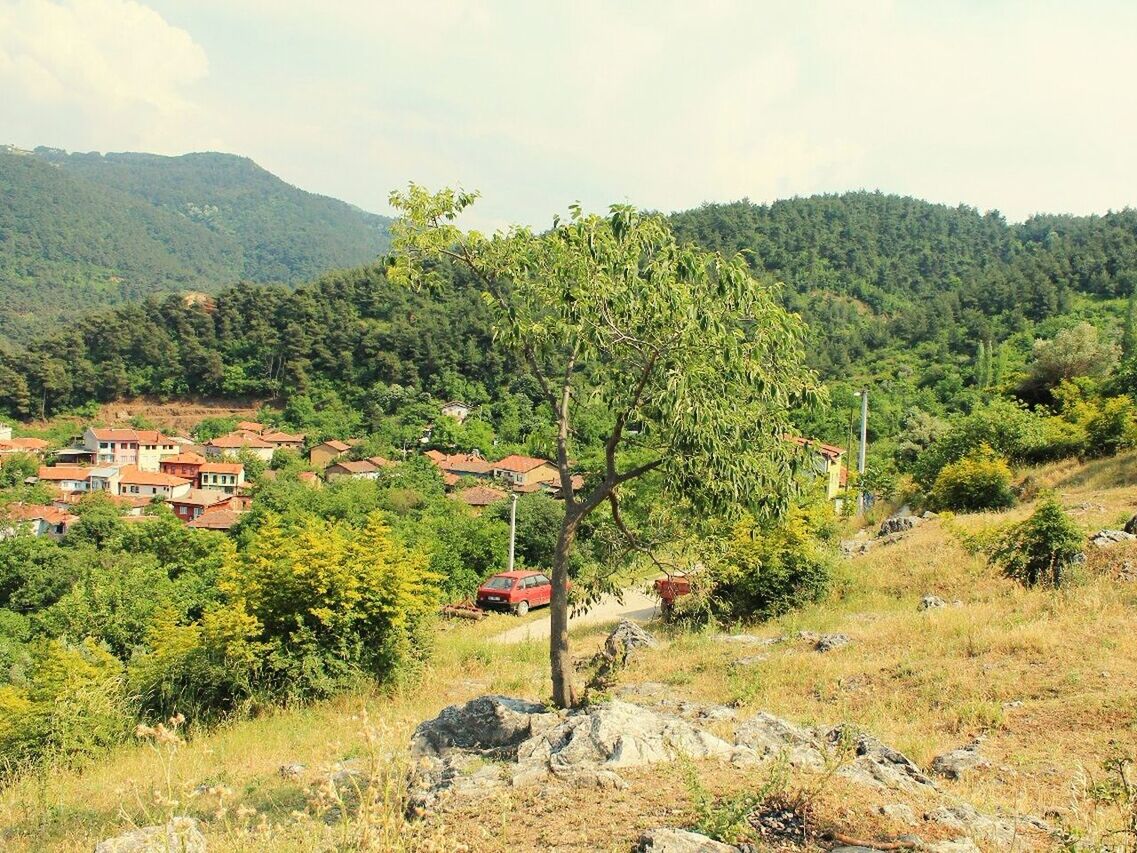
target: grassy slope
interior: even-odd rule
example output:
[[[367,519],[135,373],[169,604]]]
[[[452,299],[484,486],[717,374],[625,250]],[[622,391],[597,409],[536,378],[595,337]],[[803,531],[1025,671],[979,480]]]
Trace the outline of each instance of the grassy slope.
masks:
[[[731,661],[754,651],[701,636],[677,636],[636,660],[624,680],[665,682],[681,697],[740,704],[742,717],[762,709],[802,722],[860,724],[925,766],[933,756],[984,733],[992,769],[943,786],[986,809],[1057,815],[1083,827],[1117,825],[1116,815],[1092,810],[1083,793],[1114,740],[1135,749],[1137,735],[1137,585],[1118,582],[1103,569],[1108,560],[1137,559],[1137,548],[1092,555],[1086,582],[1067,592],[1027,591],[1003,579],[961,548],[940,521],[920,527],[902,542],[849,563],[841,591],[833,600],[754,630],[771,636],[804,629],[844,631],[854,639],[849,647],[823,656],[793,641],[773,647],[769,660],[752,667],[731,667]],[[542,646],[494,647],[483,640],[513,622],[497,616],[480,625],[451,625],[440,637],[438,657],[420,688],[393,697],[357,696],[227,726],[180,749],[171,766],[171,785],[184,811],[203,817],[213,850],[307,850],[348,839],[339,830],[293,814],[319,798],[317,787],[337,761],[374,755],[394,773],[386,796],[347,832],[355,841],[364,831],[377,849],[393,849],[407,841],[396,818],[399,756],[415,723],[451,703],[489,692],[535,697],[546,695]],[[411,831],[430,849],[513,850],[627,850],[643,827],[689,823],[695,814],[682,763],[629,775],[629,790],[602,793],[556,785],[507,791]],[[163,812],[151,791],[164,786],[164,765],[150,747],[127,747],[85,773],[57,772],[21,781],[0,794],[0,827],[10,827],[6,850],[89,850],[93,842],[134,821],[146,823]],[[1116,526],[1137,507],[1137,453],[1083,466],[1068,462],[1034,472],[1042,484],[1056,487],[1078,521],[1090,530]],[[875,805],[903,799],[844,787],[830,779],[815,800],[818,821],[855,835],[905,831],[873,814]],[[695,770],[709,789],[720,794],[758,785],[755,775],[708,763]],[[1004,516],[961,516],[953,524],[973,530],[1030,512],[1023,506]],[[929,592],[963,605],[918,614],[916,603]],[[597,627],[578,634],[576,650],[583,654],[599,646],[604,632]],[[187,795],[201,784],[228,786],[225,814],[218,814],[219,794]],[[281,779],[276,769],[292,761],[309,765],[299,782]],[[931,838],[937,831],[926,824],[915,830]]]

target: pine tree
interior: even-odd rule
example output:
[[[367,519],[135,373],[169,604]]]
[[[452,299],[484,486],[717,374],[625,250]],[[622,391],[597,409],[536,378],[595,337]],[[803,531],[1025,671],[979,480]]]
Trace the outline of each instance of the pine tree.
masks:
[[[1137,357],[1137,284],[1135,284],[1129,298],[1122,338],[1122,351],[1123,359],[1128,360]]]

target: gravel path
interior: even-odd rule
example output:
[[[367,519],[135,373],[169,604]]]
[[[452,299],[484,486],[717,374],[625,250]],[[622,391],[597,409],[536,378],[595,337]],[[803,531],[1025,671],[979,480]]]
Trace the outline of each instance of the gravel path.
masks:
[[[649,621],[658,614],[658,599],[645,593],[638,588],[625,590],[622,596],[622,603],[613,596],[607,596],[586,612],[576,617],[570,617],[570,630],[575,627],[584,625],[609,622],[616,622],[623,618],[643,623]],[[518,626],[493,637],[492,642],[503,644],[510,644],[547,639],[550,634],[550,617],[546,612],[541,618]]]

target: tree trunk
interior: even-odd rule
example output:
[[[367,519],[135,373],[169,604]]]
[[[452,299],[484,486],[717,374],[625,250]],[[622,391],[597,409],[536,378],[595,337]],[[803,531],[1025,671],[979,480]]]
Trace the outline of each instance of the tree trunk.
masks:
[[[552,593],[550,609],[550,658],[554,703],[560,708],[570,708],[578,704],[572,681],[573,672],[569,648],[568,625],[568,564],[581,516],[571,508],[566,507],[566,512],[560,531],[554,556],[552,575]]]

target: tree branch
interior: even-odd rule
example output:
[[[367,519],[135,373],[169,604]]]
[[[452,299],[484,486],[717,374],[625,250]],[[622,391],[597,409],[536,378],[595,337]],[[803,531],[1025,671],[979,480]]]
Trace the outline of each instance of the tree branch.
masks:
[[[646,555],[652,562],[658,568],[670,577],[676,567],[665,563],[658,559],[650,548],[642,544],[638,539],[628,528],[623,520],[616,491],[612,490],[608,493],[608,498],[611,508],[613,519],[618,529],[627,541],[631,548]]]
[[[575,505],[575,500],[571,482],[567,446],[569,434],[569,407],[571,395],[571,385],[572,375],[580,348],[580,343],[578,339],[567,362],[562,381],[561,398],[560,405],[557,411],[558,425],[557,448],[558,466],[561,482],[562,497],[568,505]]]

